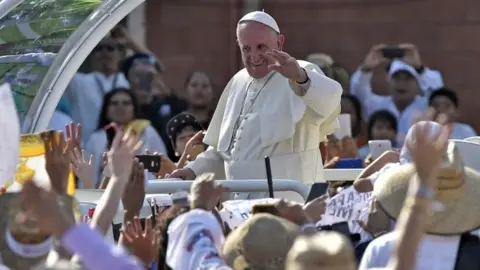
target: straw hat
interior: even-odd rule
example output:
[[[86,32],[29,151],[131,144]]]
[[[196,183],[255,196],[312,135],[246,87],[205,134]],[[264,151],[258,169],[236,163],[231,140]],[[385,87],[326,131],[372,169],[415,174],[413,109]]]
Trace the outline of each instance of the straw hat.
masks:
[[[439,180],[436,192],[436,200],[433,204],[425,227],[427,233],[443,235],[456,235],[471,231],[480,227],[480,212],[476,210],[476,206],[480,197],[480,176],[479,172],[464,166],[454,142],[449,142],[438,176]],[[393,168],[380,175],[375,187],[373,194],[376,198],[380,207],[393,219],[397,219],[403,206],[411,179],[416,175],[416,170],[414,164],[406,164]]]
[[[268,214],[259,214],[254,215],[230,234],[225,241],[223,248],[223,255],[227,264],[236,269],[251,269],[274,270],[283,270],[287,254],[300,232],[300,228],[290,221]]]
[[[320,232],[313,236],[303,236],[298,238],[295,242],[287,256],[286,270],[308,270],[312,269],[321,270],[355,270],[356,268],[355,257],[354,250],[350,242],[346,237],[339,233],[331,231],[332,232]]]
[[[30,269],[42,262],[46,259],[52,249],[52,244],[55,245],[55,251],[63,258],[68,258],[70,255],[60,247],[58,241],[52,238],[48,235],[35,233],[27,233],[26,230],[22,230],[22,239],[17,239],[16,233],[11,233],[18,231],[18,227],[10,229],[11,225],[16,226],[14,221],[18,213],[22,212],[21,205],[20,193],[6,193],[0,196],[0,222],[0,253],[3,264],[13,269]],[[59,198],[59,203],[64,211],[65,215],[71,220],[75,220],[73,211],[74,205],[74,199],[70,196],[66,195]],[[24,243],[29,242],[29,244]]]

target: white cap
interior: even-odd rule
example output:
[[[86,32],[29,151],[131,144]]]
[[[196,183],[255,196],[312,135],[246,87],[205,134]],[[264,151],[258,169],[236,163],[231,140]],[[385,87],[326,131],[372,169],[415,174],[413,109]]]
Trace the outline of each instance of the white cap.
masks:
[[[390,66],[390,68],[388,74],[389,78],[391,79],[394,74],[400,71],[404,71],[410,74],[419,82],[420,82],[418,73],[415,69],[415,68],[408,64],[402,61],[398,60],[393,60]]]
[[[260,23],[269,27],[276,31],[278,33],[280,33],[280,30],[274,18],[270,15],[262,11],[255,11],[249,13],[244,16],[239,20],[238,24],[245,21],[254,21]]]

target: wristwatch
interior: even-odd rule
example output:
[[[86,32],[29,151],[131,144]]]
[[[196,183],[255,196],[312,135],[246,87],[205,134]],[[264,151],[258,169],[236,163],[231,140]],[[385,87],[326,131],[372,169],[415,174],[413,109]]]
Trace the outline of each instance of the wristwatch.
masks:
[[[306,76],[306,80],[304,82],[300,82],[293,80],[292,81],[296,84],[302,85],[305,84],[310,80],[306,71],[303,67],[302,69],[304,72]]]

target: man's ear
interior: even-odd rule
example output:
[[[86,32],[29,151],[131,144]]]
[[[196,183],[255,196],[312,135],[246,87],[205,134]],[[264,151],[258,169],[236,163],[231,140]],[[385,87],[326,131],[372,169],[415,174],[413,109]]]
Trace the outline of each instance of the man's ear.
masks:
[[[278,48],[281,52],[283,50],[283,46],[285,41],[285,39],[284,35],[279,34],[278,36],[277,43]]]

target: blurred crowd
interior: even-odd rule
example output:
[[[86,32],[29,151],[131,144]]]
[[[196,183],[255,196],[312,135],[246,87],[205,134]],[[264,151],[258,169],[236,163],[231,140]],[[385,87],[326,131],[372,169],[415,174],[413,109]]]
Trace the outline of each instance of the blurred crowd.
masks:
[[[448,139],[461,140],[477,136],[472,126],[459,122],[459,101],[456,90],[444,85],[441,72],[423,63],[419,49],[414,44],[374,45],[352,74],[326,53],[313,53],[304,59],[318,66],[326,76],[342,85],[341,115],[348,115],[347,134],[333,133],[319,145],[325,169],[343,168],[344,160],[361,160],[355,167],[363,170],[357,178],[328,183],[326,192],[307,202],[295,202],[279,199],[253,207],[251,215],[234,229],[220,212],[229,189],[215,183],[213,173],[198,175],[187,197],[176,198],[167,206],[151,202],[152,216],[141,217],[140,212],[146,201],[145,188],[147,181],[166,178],[177,169],[183,168],[206,148],[203,138],[215,111],[219,92],[206,68],[185,74],[184,89],[171,89],[165,79],[168,68],[148,49],[137,44],[120,24],[94,48],[87,60],[88,72],[78,72],[68,86],[51,120],[50,129],[65,132],[59,141],[55,139],[57,131],[42,134],[46,152],[46,169],[53,189],[46,191],[30,181],[25,184],[21,193],[1,196],[15,216],[6,229],[8,248],[0,249],[4,265],[12,269],[28,269],[40,263],[40,269],[234,269],[238,270],[369,269],[480,269],[478,229],[480,225],[480,216],[468,210],[477,204],[480,176],[474,169],[465,167],[456,144]],[[341,231],[320,224],[330,210],[337,208],[331,202],[348,190],[368,196],[367,203],[357,203],[355,218],[345,223],[348,229]],[[78,188],[103,190],[102,200],[79,222],[73,210],[75,202],[65,193],[69,169],[75,173]],[[104,239],[111,228],[120,201],[123,208],[121,230],[115,229],[115,244]],[[136,156],[142,154],[159,157],[159,170],[145,173],[146,166]],[[391,146],[377,156],[369,142],[387,140]],[[384,80],[377,85],[372,79],[379,74]],[[28,226],[28,219],[33,219],[34,229]]]

